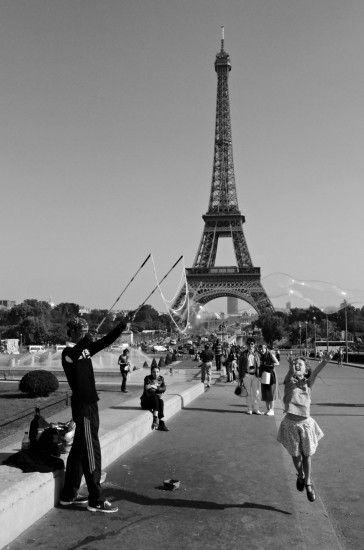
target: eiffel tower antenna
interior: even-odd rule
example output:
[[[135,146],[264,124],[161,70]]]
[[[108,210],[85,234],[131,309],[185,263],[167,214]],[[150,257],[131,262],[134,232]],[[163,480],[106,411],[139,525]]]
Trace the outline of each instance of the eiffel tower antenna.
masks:
[[[228,78],[231,67],[230,55],[225,51],[224,36],[224,27],[222,26],[221,50],[217,53],[214,66],[217,74],[217,89],[215,135],[213,169],[208,210],[202,217],[205,223],[204,229],[192,268],[187,268],[186,273],[189,295],[196,302],[203,305],[219,297],[232,297],[239,298],[248,303],[260,314],[274,309],[261,283],[260,268],[253,265],[243,231],[243,225],[245,218],[239,210],[236,187],[233,157]],[[232,239],[236,262],[236,266],[215,267],[218,242],[219,238],[228,238]],[[175,309],[184,299],[184,290],[181,291],[174,305]]]

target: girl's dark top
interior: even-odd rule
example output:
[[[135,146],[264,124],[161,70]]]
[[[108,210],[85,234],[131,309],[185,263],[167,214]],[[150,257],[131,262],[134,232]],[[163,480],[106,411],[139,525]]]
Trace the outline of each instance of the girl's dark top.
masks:
[[[62,365],[72,392],[71,403],[72,411],[80,412],[84,408],[97,402],[99,399],[96,389],[93,367],[91,357],[100,351],[109,346],[117,339],[126,327],[125,323],[121,322],[108,334],[96,341],[92,341],[92,337],[87,333],[74,347],[66,347],[62,353]]]
[[[276,383],[276,377],[274,369],[275,365],[271,352],[268,349],[264,354],[260,353],[261,362],[260,369],[260,376],[263,371],[271,373],[270,384],[268,385],[272,385]]]
[[[155,379],[151,376],[153,375],[149,375],[145,377],[144,382],[144,390],[141,398],[142,400],[151,396],[152,395],[156,394],[158,395],[162,394],[166,391],[166,387],[164,379],[164,377],[160,375]],[[158,383],[158,389],[146,389],[146,386],[152,384],[156,384],[154,383]]]
[[[237,353],[236,355],[235,351],[230,351],[230,352],[227,358],[228,362],[236,361],[237,359]]]

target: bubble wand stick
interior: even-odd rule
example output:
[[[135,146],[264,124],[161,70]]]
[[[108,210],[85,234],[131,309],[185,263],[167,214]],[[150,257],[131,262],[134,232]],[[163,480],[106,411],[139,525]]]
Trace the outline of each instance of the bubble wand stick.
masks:
[[[132,317],[132,319],[134,319],[136,315],[147,301],[158,288],[161,284],[166,278],[169,274],[176,266],[181,260],[183,257],[183,255],[181,255],[179,259],[176,262],[170,269],[167,273],[159,283],[148,296],[138,308],[135,312]]]
[[[105,320],[116,304],[120,299],[139,272],[144,266],[151,256],[151,252],[146,259],[144,261],[137,271],[123,290],[119,296],[110,308],[104,317],[99,324],[96,329],[96,333],[98,331]]]

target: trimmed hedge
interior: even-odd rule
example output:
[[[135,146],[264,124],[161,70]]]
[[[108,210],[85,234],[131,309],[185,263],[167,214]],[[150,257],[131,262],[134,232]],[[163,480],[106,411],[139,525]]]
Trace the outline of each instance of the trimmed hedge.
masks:
[[[55,375],[51,372],[44,370],[34,370],[24,375],[19,384],[19,390],[24,393],[31,395],[33,397],[47,397],[51,393],[57,390],[59,386],[59,382]]]

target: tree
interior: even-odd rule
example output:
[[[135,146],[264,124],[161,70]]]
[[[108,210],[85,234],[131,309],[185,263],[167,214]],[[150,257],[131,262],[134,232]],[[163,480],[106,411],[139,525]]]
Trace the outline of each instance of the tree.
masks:
[[[41,317],[50,320],[52,311],[52,309],[48,302],[40,301],[33,299],[26,299],[22,303],[11,308],[8,314],[7,318],[7,322],[11,325],[18,325],[28,317],[41,318]]]
[[[32,343],[37,344],[49,341],[49,334],[52,327],[51,317],[52,309],[48,302],[33,300],[35,299],[28,299],[10,309],[6,318],[7,326],[4,332],[2,333],[4,337],[11,338],[18,338],[22,334],[24,343]]]
[[[175,326],[171,318],[168,314],[160,314],[159,317],[159,321],[164,329],[165,329],[169,332],[173,331],[175,327]]]
[[[44,344],[50,340],[51,329],[51,325],[49,321],[48,322],[43,318],[32,317],[28,317],[22,321],[19,326],[19,332],[23,335],[23,339],[24,343],[33,344]]]
[[[67,330],[66,326],[62,323],[52,323],[48,334],[48,341],[53,344],[65,344],[68,338],[67,334]]]
[[[109,315],[107,310],[103,310],[93,309],[90,313],[86,313],[82,316],[87,322],[91,331],[96,329],[102,321],[103,321],[101,326],[99,330],[100,334],[106,334],[111,331],[115,324],[115,314],[110,311]]]
[[[281,340],[284,334],[284,324],[281,316],[276,314],[267,313],[260,316],[255,324],[261,329],[264,340],[272,347],[275,340]]]
[[[80,317],[80,305],[73,303],[61,303],[56,305],[53,309],[52,314],[54,321],[60,321],[67,322],[70,318],[75,317]]]

